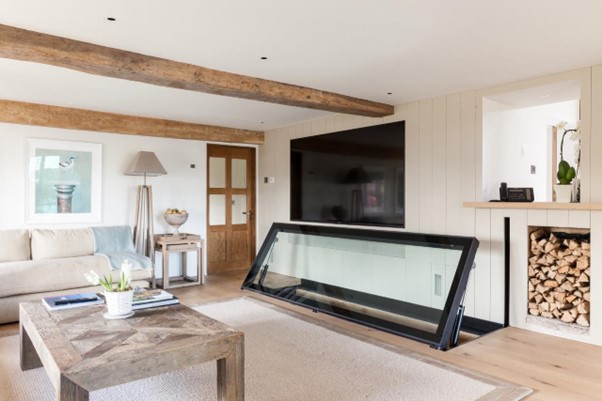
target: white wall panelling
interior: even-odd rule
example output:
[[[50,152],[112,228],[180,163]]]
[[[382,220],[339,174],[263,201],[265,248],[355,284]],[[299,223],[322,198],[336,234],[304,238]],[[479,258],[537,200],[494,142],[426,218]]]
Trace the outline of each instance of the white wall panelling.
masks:
[[[405,119],[405,143],[406,141],[405,155],[406,165],[405,169],[406,186],[405,209],[408,211],[405,216],[406,225],[406,229],[410,231],[419,231],[421,224],[421,214],[408,212],[420,210],[420,197],[415,194],[420,194],[421,182],[419,172],[420,164],[420,152],[416,150],[420,149],[420,102],[412,102],[400,112],[400,119]]]
[[[451,232],[456,228],[461,226],[462,198],[462,190],[461,181],[462,177],[461,148],[461,95],[452,95],[447,97],[446,114],[446,154],[444,171],[446,175],[444,184],[446,205],[445,209],[446,215],[446,225],[445,232]]]
[[[489,320],[491,315],[491,266],[492,260],[491,215],[491,210],[487,209],[476,209],[475,236],[480,242],[475,260],[476,268],[473,275],[474,287],[474,316],[480,318]]]
[[[591,97],[591,128],[590,143],[591,149],[598,150],[597,157],[590,157],[589,152],[587,160],[590,160],[590,177],[602,178],[602,158],[599,153],[602,148],[602,65],[592,67],[592,73],[591,82],[592,86]],[[596,182],[592,181],[590,187],[590,194],[592,202],[602,201],[602,186],[600,181]]]
[[[569,216],[568,223],[567,227],[578,228],[590,228],[590,219],[591,215],[589,211],[573,210],[569,210]]]
[[[447,129],[447,105],[445,97],[440,97],[433,100],[432,131],[432,190],[431,194],[432,198],[432,220],[431,231],[438,233],[445,233],[447,229],[446,225],[447,197],[447,157]]]
[[[528,210],[528,216],[527,214],[528,224],[530,226],[546,226],[547,224],[547,210],[540,210],[530,209],[532,210]]]
[[[558,227],[569,227],[569,214],[568,210],[548,210],[547,213],[548,225],[552,225]]]
[[[431,233],[433,226],[433,173],[433,100],[425,100],[420,102],[419,143],[419,149],[413,150],[407,148],[407,152],[418,151],[420,155],[420,161],[418,175],[420,179],[420,211],[426,209],[431,211],[431,213],[420,213],[420,232]],[[407,197],[414,196],[413,194],[407,194]],[[409,209],[406,214],[410,213]]]
[[[602,275],[599,269],[602,264],[602,256],[599,251],[602,249],[602,212],[598,211],[592,211],[590,220],[591,224],[591,246],[592,252],[590,260],[591,272],[591,283],[590,287],[591,297],[591,303],[592,307],[590,313],[591,324],[590,331],[590,336],[591,340],[599,345],[602,345],[602,315],[602,308],[598,307],[602,304]],[[593,251],[598,249],[598,252]]]

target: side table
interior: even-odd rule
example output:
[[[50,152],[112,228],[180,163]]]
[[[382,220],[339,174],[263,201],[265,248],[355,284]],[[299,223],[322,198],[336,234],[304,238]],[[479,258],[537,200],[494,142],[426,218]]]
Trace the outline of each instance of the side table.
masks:
[[[194,285],[204,284],[204,278],[202,272],[202,253],[203,241],[199,235],[191,234],[170,235],[168,234],[160,234],[155,236],[155,251],[162,252],[162,267],[163,275],[162,279],[157,279],[157,284],[164,289],[175,288]],[[174,253],[181,253],[181,275],[170,277],[169,270],[169,254]],[[187,274],[187,252],[196,251],[197,257],[196,276]]]

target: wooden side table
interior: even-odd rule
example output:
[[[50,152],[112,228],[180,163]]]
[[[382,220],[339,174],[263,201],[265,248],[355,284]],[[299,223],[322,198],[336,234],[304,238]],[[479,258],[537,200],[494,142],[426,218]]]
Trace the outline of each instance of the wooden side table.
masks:
[[[177,236],[165,234],[160,234],[155,236],[155,251],[160,251],[162,254],[162,262],[163,278],[157,280],[157,284],[164,289],[175,288],[194,285],[204,284],[204,278],[202,272],[202,253],[203,241],[199,235],[191,234],[181,234]],[[169,253],[181,253],[181,275],[169,277]],[[197,251],[197,257],[196,276],[187,275],[187,252]]]

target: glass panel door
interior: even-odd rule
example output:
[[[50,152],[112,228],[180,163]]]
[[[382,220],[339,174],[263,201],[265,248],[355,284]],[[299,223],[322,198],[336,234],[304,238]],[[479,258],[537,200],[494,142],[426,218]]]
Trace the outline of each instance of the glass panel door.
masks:
[[[226,271],[224,270],[247,268],[251,265],[255,254],[255,227],[254,223],[255,187],[255,148],[215,145],[208,145],[207,180],[208,186],[207,190],[208,216],[207,237],[208,273]]]

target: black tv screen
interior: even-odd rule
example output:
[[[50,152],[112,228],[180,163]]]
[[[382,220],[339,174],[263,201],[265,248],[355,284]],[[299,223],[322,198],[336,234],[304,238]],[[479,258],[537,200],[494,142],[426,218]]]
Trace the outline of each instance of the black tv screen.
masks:
[[[294,221],[321,222],[360,225],[370,225],[404,227],[405,197],[404,163],[405,157],[405,121],[391,123],[296,139],[291,140],[291,194],[290,217]]]

